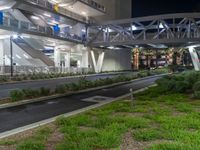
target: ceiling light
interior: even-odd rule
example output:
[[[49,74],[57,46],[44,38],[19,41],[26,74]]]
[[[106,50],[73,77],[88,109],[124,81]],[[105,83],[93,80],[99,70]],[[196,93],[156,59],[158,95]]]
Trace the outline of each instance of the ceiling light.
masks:
[[[132,25],[132,29],[133,31],[137,30],[137,27],[134,25]]]
[[[1,6],[0,9],[0,11],[6,10],[11,8],[11,6]]]
[[[160,23],[159,28],[163,29],[164,27],[162,23]]]
[[[84,11],[82,11],[81,14],[85,15],[88,14]]]
[[[51,15],[47,13],[44,13],[44,16],[49,17],[51,17]]]
[[[39,20],[40,18],[36,16],[31,16],[32,19]]]
[[[16,34],[12,35],[13,40],[14,39],[16,39],[20,36]]]

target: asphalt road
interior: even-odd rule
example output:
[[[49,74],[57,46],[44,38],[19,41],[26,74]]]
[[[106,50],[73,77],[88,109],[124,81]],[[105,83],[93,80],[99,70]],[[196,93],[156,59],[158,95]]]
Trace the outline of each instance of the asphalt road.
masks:
[[[154,84],[154,81],[158,79],[160,77],[152,77],[154,78],[143,79],[136,81],[135,81],[131,83],[104,89],[94,91],[80,94],[63,97],[54,99],[51,99],[47,101],[31,103],[32,104],[26,104],[19,106],[2,109],[0,109],[0,133],[21,127],[40,121],[54,117],[58,115],[64,114],[78,109],[86,107],[97,103],[93,102],[90,102],[82,101],[83,99],[90,98],[94,96],[103,96],[112,98],[116,98],[125,94],[129,93],[130,88],[134,89],[132,90],[137,90],[148,86]]]
[[[48,80],[28,82],[14,83],[4,84],[0,84],[0,99],[3,99],[9,97],[10,93],[10,91],[18,89],[25,89],[27,88],[38,89],[42,87],[50,88],[53,89],[58,85],[65,84],[73,82],[77,82],[80,78],[81,77],[70,77],[68,78],[53,79]],[[119,75],[130,74],[130,72],[123,72],[125,73],[103,74],[87,76],[86,79],[91,80],[96,80],[100,78],[109,78],[114,77]]]

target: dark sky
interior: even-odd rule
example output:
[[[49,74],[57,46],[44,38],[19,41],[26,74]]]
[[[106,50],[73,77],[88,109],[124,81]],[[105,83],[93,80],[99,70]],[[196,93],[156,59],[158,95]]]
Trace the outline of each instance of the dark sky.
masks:
[[[133,5],[132,9],[133,14],[131,15],[134,17],[146,16],[162,14],[171,13],[175,13],[192,12],[200,12],[200,0],[132,0],[132,5]]]

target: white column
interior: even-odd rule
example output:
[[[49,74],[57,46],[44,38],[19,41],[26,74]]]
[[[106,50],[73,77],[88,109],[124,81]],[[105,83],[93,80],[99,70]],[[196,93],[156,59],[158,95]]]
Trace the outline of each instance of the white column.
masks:
[[[61,62],[60,58],[61,59],[60,55],[60,51],[56,48],[55,47],[54,56],[54,62],[56,67],[60,67],[60,60]]]
[[[103,63],[104,59],[105,52],[100,52],[98,56],[98,60],[96,62],[94,51],[91,51],[92,63],[93,61],[94,68],[96,73],[100,73],[102,70]]]
[[[89,65],[88,60],[88,52],[89,51],[85,50],[83,51],[82,52],[82,58],[81,67],[84,68],[88,68],[88,63]]]
[[[65,59],[65,68],[70,68],[70,52],[66,52],[64,57]]]
[[[0,66],[3,66],[4,64],[4,46],[3,43],[4,45],[3,41],[4,40],[0,40]]]
[[[4,44],[3,40],[0,40],[0,74],[4,74],[5,58],[4,57]]]
[[[189,51],[191,56],[194,67],[194,68],[196,71],[200,71],[200,61],[198,57],[197,53],[194,47],[189,47]]]

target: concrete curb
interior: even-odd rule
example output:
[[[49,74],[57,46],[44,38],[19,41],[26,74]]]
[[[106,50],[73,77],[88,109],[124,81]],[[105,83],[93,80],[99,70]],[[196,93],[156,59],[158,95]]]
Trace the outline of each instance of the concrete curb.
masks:
[[[84,108],[67,113],[62,115],[58,115],[58,116],[41,121],[35,123],[22,127],[18,128],[8,131],[1,133],[0,134],[0,139],[2,139],[19,133],[42,126],[53,122],[60,117],[68,117],[80,114],[81,113],[83,113],[87,111],[101,107],[107,104],[109,104],[113,102],[118,101],[130,96],[131,94],[132,93],[127,93],[129,94],[126,94],[117,98],[107,101],[92,105]],[[153,86],[155,86],[155,84],[153,85],[151,85],[147,87],[137,90],[133,92],[134,94],[144,91]]]
[[[42,101],[46,101],[50,99],[58,98],[67,96],[71,96],[72,95],[84,93],[98,90],[106,88],[109,88],[122,85],[131,83],[135,81],[138,81],[147,79],[161,76],[166,75],[164,74],[160,74],[162,75],[147,76],[149,77],[140,78],[129,81],[116,83],[114,84],[104,86],[93,88],[88,89],[74,92],[72,92],[65,94],[61,94],[49,96],[43,97],[32,99],[24,100],[17,102],[9,103],[0,105],[0,109],[2,109],[18,106],[26,104],[34,103]]]
[[[71,76],[61,77],[55,78],[45,79],[31,80],[18,81],[8,82],[0,83],[0,85],[14,84],[25,83],[33,82],[48,81],[52,80],[67,79],[76,78],[85,77],[89,77],[97,75],[103,75],[101,76],[106,75],[114,75],[126,73],[127,72],[114,72],[112,73],[106,73],[94,74],[80,75]],[[129,73],[128,71],[127,73]],[[130,73],[132,73],[131,71]]]

